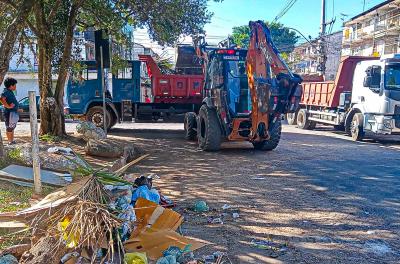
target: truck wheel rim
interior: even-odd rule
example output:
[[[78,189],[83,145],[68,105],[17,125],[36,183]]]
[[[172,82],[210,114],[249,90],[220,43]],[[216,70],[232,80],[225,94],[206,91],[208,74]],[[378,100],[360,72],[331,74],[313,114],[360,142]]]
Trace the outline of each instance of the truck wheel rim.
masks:
[[[351,124],[351,131],[352,135],[356,135],[358,132],[358,122],[355,120],[353,120]]]
[[[103,115],[99,113],[95,113],[92,117],[92,123],[93,123],[97,126],[101,126],[103,123]]]
[[[299,114],[298,122],[301,126],[303,124],[304,120],[304,116],[301,114]]]

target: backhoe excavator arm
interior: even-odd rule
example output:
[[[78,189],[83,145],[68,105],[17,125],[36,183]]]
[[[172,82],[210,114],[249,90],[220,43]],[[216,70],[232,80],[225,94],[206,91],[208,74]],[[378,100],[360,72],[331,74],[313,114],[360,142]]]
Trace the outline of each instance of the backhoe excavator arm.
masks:
[[[246,61],[248,82],[252,103],[250,140],[256,142],[264,140],[269,138],[269,127],[280,118],[282,114],[296,111],[299,105],[301,94],[301,89],[300,84],[302,80],[298,75],[292,73],[286,64],[280,56],[278,50],[273,42],[269,28],[261,21],[249,22],[251,36]]]

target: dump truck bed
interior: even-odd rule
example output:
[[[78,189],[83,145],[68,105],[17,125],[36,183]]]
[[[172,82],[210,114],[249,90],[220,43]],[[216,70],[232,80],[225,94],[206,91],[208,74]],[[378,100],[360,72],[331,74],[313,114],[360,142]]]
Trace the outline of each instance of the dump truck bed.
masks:
[[[147,66],[149,76],[152,82],[152,94],[154,99],[154,103],[167,103],[190,104],[201,104],[203,97],[203,75],[195,75],[173,74],[162,74],[158,66],[154,60],[150,55],[139,55],[140,61],[145,62]]]
[[[339,104],[340,94],[344,92],[352,92],[352,84],[353,80],[354,70],[358,62],[368,60],[376,60],[376,57],[350,56],[345,56],[347,57],[342,57],[339,65],[338,70],[335,81],[313,82],[303,82],[302,84],[303,92],[301,102],[302,105],[323,107],[332,108],[336,108]]]

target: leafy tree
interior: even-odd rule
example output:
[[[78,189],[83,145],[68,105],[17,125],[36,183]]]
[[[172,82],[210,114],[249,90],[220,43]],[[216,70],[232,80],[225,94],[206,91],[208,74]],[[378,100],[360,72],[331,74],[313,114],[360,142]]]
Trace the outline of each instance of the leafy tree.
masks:
[[[24,24],[33,6],[33,1],[29,0],[25,0],[20,3],[16,11],[17,11],[15,17],[13,10],[7,9],[7,4],[3,2],[0,2],[0,10],[1,14],[0,21],[0,38],[1,42],[0,49],[0,84],[2,83],[8,69],[10,60],[13,54],[14,46],[15,42],[20,31],[22,31],[24,27]],[[4,153],[2,137],[0,132],[0,157],[2,157]]]
[[[291,52],[294,48],[299,36],[297,36],[295,32],[287,28],[282,24],[278,22],[266,22],[266,23],[270,30],[274,43],[281,52],[286,53]],[[248,47],[250,38],[250,30],[248,25],[244,25],[242,26],[238,26],[233,28],[233,33],[232,35],[234,43],[239,46],[244,48]]]
[[[29,15],[25,22],[24,38],[21,38],[21,44],[28,45],[37,41],[38,70],[40,94],[41,98],[40,107],[41,116],[40,133],[61,136],[65,134],[65,128],[63,112],[63,105],[64,87],[72,64],[73,34],[75,30],[96,29],[106,29],[112,36],[113,42],[122,45],[128,42],[126,30],[130,28],[143,27],[147,28],[151,38],[163,45],[175,43],[181,35],[188,35],[202,33],[204,25],[210,20],[212,14],[207,11],[207,0],[92,0],[88,1],[82,0],[37,0],[33,1],[23,0],[0,0],[7,8],[0,11],[1,15],[5,15],[8,7],[18,10],[24,1],[33,2],[33,11],[25,13]],[[52,73],[58,73],[56,87],[52,85]],[[0,23],[7,23],[7,19],[0,19]]]

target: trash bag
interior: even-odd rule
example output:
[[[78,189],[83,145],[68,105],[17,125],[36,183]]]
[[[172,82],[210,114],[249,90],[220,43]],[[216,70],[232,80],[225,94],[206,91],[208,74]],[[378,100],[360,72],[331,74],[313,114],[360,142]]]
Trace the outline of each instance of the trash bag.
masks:
[[[206,212],[210,209],[209,208],[206,202],[201,200],[197,201],[196,201],[194,205],[193,210],[196,212]]]
[[[148,264],[148,262],[147,258],[146,253],[141,253],[136,252],[132,253],[126,253],[124,257],[124,263],[127,264]]]
[[[157,260],[156,264],[177,264],[176,257],[177,256],[169,255],[168,256],[162,257],[161,258]]]
[[[139,187],[132,193],[132,197],[131,202],[132,204],[136,203],[136,200],[140,197],[156,203],[159,204],[160,202],[160,194],[154,188],[150,189],[149,189],[147,185],[143,185]]]
[[[5,255],[1,257],[0,258],[0,264],[18,264],[18,260],[12,255],[9,254]]]

